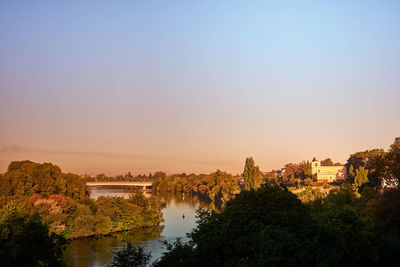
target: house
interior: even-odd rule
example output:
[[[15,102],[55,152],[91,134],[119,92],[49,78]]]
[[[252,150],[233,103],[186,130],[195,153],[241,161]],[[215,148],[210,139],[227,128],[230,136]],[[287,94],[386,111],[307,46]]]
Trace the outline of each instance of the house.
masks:
[[[346,169],[344,165],[336,166],[321,166],[321,162],[317,160],[314,158],[311,164],[311,174],[316,177],[317,181],[320,182],[331,182],[342,181],[346,179]]]

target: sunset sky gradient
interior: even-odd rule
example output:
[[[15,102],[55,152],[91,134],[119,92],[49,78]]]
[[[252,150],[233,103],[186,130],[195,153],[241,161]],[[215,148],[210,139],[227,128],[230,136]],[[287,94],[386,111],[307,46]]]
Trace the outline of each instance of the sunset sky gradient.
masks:
[[[5,171],[10,161],[27,159],[38,162],[53,162],[68,172],[95,174],[147,173],[161,170],[169,172],[207,173],[220,169],[234,174],[243,172],[245,157],[252,156],[263,171],[277,169],[289,162],[331,157],[335,161],[345,162],[350,153],[371,148],[388,148],[400,131],[400,1],[63,1],[0,1],[0,173]]]

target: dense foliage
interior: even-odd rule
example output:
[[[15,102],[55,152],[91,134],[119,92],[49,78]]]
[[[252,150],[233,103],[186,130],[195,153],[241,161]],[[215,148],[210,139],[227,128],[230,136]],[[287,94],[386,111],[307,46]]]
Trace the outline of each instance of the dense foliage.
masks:
[[[49,233],[49,227],[41,222],[41,218],[37,215],[27,215],[27,206],[22,202],[12,201],[0,209],[0,261],[2,266],[63,266],[63,256],[64,246],[66,242],[64,238],[54,233]]]
[[[113,232],[142,227],[149,227],[157,225],[162,221],[161,212],[161,206],[154,198],[147,199],[140,193],[133,194],[127,199],[120,197],[100,197],[96,200],[89,198],[78,201],[68,198],[62,195],[51,195],[48,199],[35,195],[30,198],[30,202],[37,213],[42,217],[43,221],[49,225],[51,230],[68,238],[72,238],[95,235],[107,234]]]
[[[347,168],[348,177],[350,181],[354,181],[359,174],[357,171],[368,171],[368,182],[370,186],[379,186],[384,179],[388,183],[394,185],[399,185],[400,173],[400,137],[397,137],[392,144],[387,152],[382,149],[376,149],[368,150],[351,154],[346,164]]]
[[[258,166],[255,165],[255,161],[250,157],[251,158],[246,158],[245,165],[243,173],[244,179],[244,186],[245,190],[248,190],[255,189],[259,188],[262,182],[262,176]]]
[[[88,182],[100,182],[105,181],[109,182],[116,181],[134,181],[151,182],[155,181],[161,177],[166,175],[166,173],[161,171],[158,171],[153,174],[150,172],[148,175],[144,174],[139,174],[134,176],[131,172],[129,172],[124,175],[119,174],[119,175],[112,176],[108,176],[102,173],[94,176],[87,175],[87,174],[83,175],[84,180]]]
[[[192,193],[201,195],[206,197],[218,206],[222,205],[236,194],[240,192],[240,188],[237,179],[227,173],[219,170],[208,175],[203,175],[195,176],[197,175],[164,176],[153,183],[153,192],[164,192],[187,193]]]
[[[151,258],[151,253],[149,252],[145,252],[143,247],[132,243],[128,241],[127,245],[122,248],[122,250],[118,251],[115,255],[109,267],[146,267],[149,262]]]
[[[59,167],[48,163],[40,164],[28,161],[12,162],[0,181],[0,209],[3,209],[6,204],[13,200],[22,201],[28,208],[28,216],[38,214],[43,222],[49,227],[50,232],[58,234],[66,238],[74,238],[93,235],[107,234],[112,232],[141,227],[148,227],[157,225],[162,221],[161,206],[154,198],[146,198],[140,193],[133,194],[127,199],[119,197],[100,197],[96,200],[89,197],[85,181],[77,175],[62,173]]]
[[[34,194],[38,194],[47,197],[53,194],[62,194],[77,200],[80,200],[86,197],[89,193],[84,180],[77,175],[69,173],[62,173],[59,167],[50,163],[46,163],[40,164],[29,161],[15,161],[10,163],[7,171],[0,180],[0,196],[14,196],[18,197],[23,196],[30,196]]]
[[[192,239],[187,243],[177,242],[169,247],[169,251],[165,253],[156,266],[313,266],[347,266],[378,265],[395,266],[399,264],[398,254],[400,250],[400,199],[397,192],[391,201],[384,199],[378,198],[374,190],[365,188],[361,195],[357,193],[352,185],[345,185],[337,192],[331,193],[327,198],[314,201],[304,204],[293,194],[284,187],[265,185],[256,191],[244,191],[228,202],[221,213],[208,212],[203,210],[199,211],[199,224],[189,235]]]

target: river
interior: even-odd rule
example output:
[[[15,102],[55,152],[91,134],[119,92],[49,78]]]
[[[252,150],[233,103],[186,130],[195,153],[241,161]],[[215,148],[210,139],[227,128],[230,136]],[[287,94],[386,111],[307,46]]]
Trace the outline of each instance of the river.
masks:
[[[117,233],[101,237],[94,237],[72,240],[65,251],[65,258],[67,267],[72,266],[86,267],[87,266],[104,266],[110,263],[113,257],[113,252],[119,251],[129,241],[133,241],[144,247],[146,251],[150,251],[152,255],[152,262],[160,257],[164,251],[161,241],[166,240],[172,242],[179,238],[184,241],[187,240],[186,233],[193,229],[196,225],[195,211],[197,207],[207,208],[207,204],[199,199],[197,196],[185,195],[181,194],[177,195],[164,195],[156,196],[159,200],[164,202],[166,205],[162,211],[165,222],[159,227],[152,229],[141,229],[141,230]],[[96,198],[100,196],[118,196],[127,197],[131,191],[124,189],[102,189],[92,188],[92,197]]]

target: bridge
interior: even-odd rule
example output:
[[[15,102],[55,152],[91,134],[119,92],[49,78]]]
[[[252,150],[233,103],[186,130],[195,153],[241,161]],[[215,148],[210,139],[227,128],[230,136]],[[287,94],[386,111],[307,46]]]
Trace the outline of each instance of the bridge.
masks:
[[[115,181],[110,182],[104,181],[106,182],[86,182],[86,185],[90,187],[99,186],[129,186],[138,187],[142,187],[143,190],[145,190],[149,187],[152,187],[152,182],[133,182]]]

